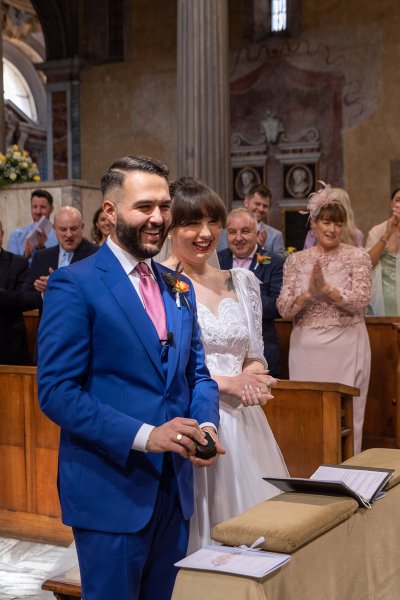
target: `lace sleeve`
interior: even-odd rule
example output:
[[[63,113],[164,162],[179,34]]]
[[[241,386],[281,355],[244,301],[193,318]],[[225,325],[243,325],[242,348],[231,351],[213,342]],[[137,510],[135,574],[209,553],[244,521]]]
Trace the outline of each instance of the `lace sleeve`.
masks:
[[[263,353],[264,347],[262,332],[262,305],[260,291],[260,281],[250,270],[239,268],[232,270],[236,292],[240,303],[244,309],[249,327],[250,337],[250,344],[247,355],[247,358],[260,360],[268,367]]]
[[[350,289],[346,289],[340,290],[342,295],[342,301],[338,304],[347,311],[351,313],[357,313],[363,311],[367,307],[370,300],[371,290],[372,262],[366,251],[360,249],[352,256],[351,271],[351,285]]]
[[[294,304],[296,298],[303,290],[299,286],[299,275],[297,267],[297,258],[295,254],[293,254],[285,261],[284,266],[283,281],[281,290],[277,302],[277,307],[280,314],[283,318],[293,318],[299,311],[301,309]]]

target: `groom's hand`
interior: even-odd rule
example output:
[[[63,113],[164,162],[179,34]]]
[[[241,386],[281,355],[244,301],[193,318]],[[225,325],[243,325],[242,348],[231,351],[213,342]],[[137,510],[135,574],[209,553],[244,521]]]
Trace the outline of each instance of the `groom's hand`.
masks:
[[[218,436],[216,432],[213,428],[209,427],[204,427],[203,431],[207,431],[215,442],[216,455],[208,459],[202,459],[195,456],[188,456],[193,465],[199,468],[207,467],[212,465],[218,460],[218,456],[226,453],[219,440]]]
[[[196,443],[204,444],[205,438],[205,434],[200,428],[198,422],[194,419],[177,417],[154,429],[151,432],[145,448],[149,452],[163,452],[170,451],[175,452],[186,458],[194,457],[196,450]],[[210,461],[202,461],[207,463]]]

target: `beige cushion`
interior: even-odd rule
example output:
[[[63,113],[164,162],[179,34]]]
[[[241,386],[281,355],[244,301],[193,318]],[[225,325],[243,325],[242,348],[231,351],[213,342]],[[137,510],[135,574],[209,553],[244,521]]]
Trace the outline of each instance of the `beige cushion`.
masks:
[[[329,530],[346,519],[358,509],[358,502],[352,498],[298,493],[284,493],[260,504],[255,507],[217,525],[212,529],[211,538],[230,546],[238,546],[244,544],[249,547],[259,536],[265,536],[265,541],[261,548],[270,551],[289,553],[293,552],[316,537]]]
[[[387,490],[400,482],[400,449],[378,448],[371,448],[360,453],[343,462],[342,464],[355,466],[366,467],[387,468],[394,469],[395,471],[390,479],[385,486],[383,490]]]

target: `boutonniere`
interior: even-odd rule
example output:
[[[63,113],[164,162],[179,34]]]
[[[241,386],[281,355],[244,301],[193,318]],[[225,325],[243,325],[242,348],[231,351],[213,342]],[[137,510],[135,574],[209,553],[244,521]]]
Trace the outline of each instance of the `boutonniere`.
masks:
[[[257,253],[256,256],[256,264],[254,270],[256,270],[259,264],[260,265],[266,265],[271,263],[271,257],[267,255],[262,255],[264,254]]]
[[[187,298],[184,294],[188,292],[190,288],[188,283],[180,279],[180,275],[181,275],[184,269],[180,267],[180,263],[178,263],[175,270],[173,274],[164,272],[162,274],[164,280],[176,297],[176,303],[179,309],[181,306],[181,295],[186,303],[189,309],[189,303]]]

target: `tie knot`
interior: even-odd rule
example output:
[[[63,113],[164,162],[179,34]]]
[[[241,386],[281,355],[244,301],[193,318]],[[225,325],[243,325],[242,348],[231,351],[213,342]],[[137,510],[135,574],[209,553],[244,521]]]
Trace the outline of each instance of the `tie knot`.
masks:
[[[243,258],[235,258],[235,262],[236,262],[238,266],[242,266],[247,264],[246,263],[252,260],[252,257],[250,256]]]
[[[135,268],[141,277],[146,277],[150,275],[150,270],[146,262],[139,262],[136,266]]]

